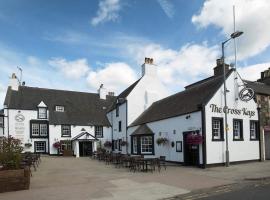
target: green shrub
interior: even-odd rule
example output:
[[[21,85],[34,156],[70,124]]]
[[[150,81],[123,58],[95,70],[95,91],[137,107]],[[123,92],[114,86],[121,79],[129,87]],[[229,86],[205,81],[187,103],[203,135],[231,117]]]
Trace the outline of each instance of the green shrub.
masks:
[[[21,154],[23,150],[23,147],[20,145],[22,144],[20,140],[12,137],[4,137],[0,139],[0,163],[3,167],[3,169],[19,169],[20,167],[21,158]]]

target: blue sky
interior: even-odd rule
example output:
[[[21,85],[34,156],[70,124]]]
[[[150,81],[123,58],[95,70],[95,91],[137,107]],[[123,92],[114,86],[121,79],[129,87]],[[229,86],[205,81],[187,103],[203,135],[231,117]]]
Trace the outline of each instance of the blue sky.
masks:
[[[105,87],[118,93],[134,81],[140,76],[140,66],[143,62],[144,57],[153,57],[155,62],[158,66],[158,74],[171,93],[181,91],[185,85],[211,75],[216,60],[220,55],[220,44],[233,30],[232,5],[236,6],[236,28],[244,31],[244,35],[236,41],[238,52],[238,68],[244,77],[253,80],[259,79],[259,72],[269,67],[270,38],[269,31],[270,3],[266,0],[257,1],[253,0],[230,0],[226,1],[218,0],[205,1],[201,0],[95,0],[64,0],[45,1],[39,0],[10,0],[8,1],[0,1],[0,90],[0,100],[2,104],[8,84],[8,80],[12,72],[18,73],[17,66],[23,67],[23,80],[29,86],[64,89],[95,92],[100,84],[104,83]],[[233,61],[232,41],[226,48],[226,55],[229,63]]]

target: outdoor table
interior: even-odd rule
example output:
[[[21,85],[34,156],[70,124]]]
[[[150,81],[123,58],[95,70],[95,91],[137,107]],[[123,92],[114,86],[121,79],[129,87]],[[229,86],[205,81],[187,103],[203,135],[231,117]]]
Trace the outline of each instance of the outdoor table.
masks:
[[[142,171],[147,172],[148,172],[149,169],[148,168],[149,165],[153,164],[153,165],[156,163],[152,163],[158,158],[142,158],[137,160],[142,163],[139,164],[142,164]]]

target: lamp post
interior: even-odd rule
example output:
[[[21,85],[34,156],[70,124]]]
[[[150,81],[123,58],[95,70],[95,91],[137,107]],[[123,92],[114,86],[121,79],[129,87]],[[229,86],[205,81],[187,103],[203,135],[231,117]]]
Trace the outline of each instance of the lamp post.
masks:
[[[231,34],[229,39],[228,39],[223,42],[222,43],[222,53],[223,71],[224,92],[224,96],[225,112],[225,127],[226,145],[226,167],[230,166],[229,165],[229,157],[228,140],[228,131],[227,114],[227,97],[226,92],[227,94],[226,81],[226,76],[225,63],[224,48],[225,44],[231,40],[236,38],[243,34],[243,32],[239,31],[237,31]]]

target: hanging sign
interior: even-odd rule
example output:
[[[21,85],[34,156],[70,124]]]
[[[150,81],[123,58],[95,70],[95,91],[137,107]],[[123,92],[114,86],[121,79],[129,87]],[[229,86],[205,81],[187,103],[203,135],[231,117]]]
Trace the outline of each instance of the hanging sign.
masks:
[[[239,93],[239,97],[241,100],[246,102],[251,100],[252,98],[253,100],[254,94],[255,94],[253,89],[246,87],[244,87]]]

